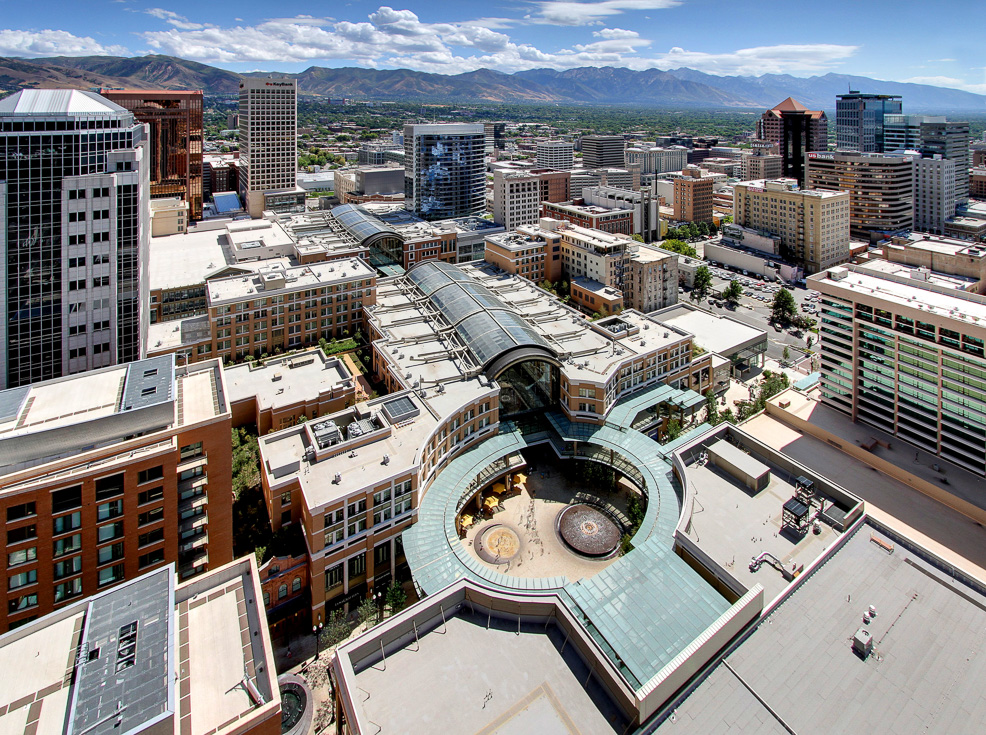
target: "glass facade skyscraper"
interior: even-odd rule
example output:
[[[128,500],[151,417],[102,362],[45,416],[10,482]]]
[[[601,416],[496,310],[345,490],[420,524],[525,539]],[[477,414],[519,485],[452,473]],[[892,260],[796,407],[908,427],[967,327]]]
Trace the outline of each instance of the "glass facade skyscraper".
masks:
[[[438,124],[434,125],[406,125],[404,129],[405,153],[405,207],[427,220],[436,220],[479,215],[485,211],[485,198],[486,184],[484,166],[485,133],[483,124]]]
[[[94,93],[71,90],[23,90],[0,101],[0,233],[0,281],[5,289],[0,304],[0,387],[14,387],[139,358],[145,344],[148,318],[146,274],[149,231],[148,178],[145,155],[146,126],[135,121],[132,113]]]

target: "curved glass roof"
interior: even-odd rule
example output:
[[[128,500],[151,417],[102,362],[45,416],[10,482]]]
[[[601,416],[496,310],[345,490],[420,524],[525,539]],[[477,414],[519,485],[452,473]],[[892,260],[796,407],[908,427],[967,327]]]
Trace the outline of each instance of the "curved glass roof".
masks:
[[[330,211],[332,216],[355,238],[363,245],[369,245],[369,241],[381,235],[400,237],[399,233],[387,224],[363,208],[357,205],[347,204],[336,207]]]
[[[416,265],[407,274],[411,281],[427,295],[430,301],[449,322],[480,364],[485,367],[507,351],[523,346],[542,348],[551,355],[555,355],[546,340],[531,327],[524,319],[484,286],[463,273],[457,266],[439,261],[431,261]]]

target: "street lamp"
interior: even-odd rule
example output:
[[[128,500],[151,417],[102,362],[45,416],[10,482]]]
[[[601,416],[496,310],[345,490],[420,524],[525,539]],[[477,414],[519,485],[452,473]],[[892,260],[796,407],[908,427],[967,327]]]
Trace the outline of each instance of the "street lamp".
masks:
[[[318,660],[319,656],[319,648],[320,636],[323,629],[323,625],[320,619],[322,615],[319,615],[319,621],[317,625],[313,625],[312,632],[315,638],[316,646],[316,653],[315,660]]]

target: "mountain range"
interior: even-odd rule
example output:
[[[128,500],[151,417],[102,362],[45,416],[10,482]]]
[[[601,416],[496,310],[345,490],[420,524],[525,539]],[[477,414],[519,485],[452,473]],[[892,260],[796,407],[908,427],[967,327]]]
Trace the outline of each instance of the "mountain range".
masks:
[[[986,111],[986,96],[954,89],[918,84],[885,81],[833,73],[806,78],[773,74],[754,76],[718,76],[686,68],[665,71],[652,69],[638,71],[612,67],[588,67],[566,70],[536,69],[509,74],[485,68],[452,76],[401,69],[329,68],[313,66],[299,73],[283,75],[298,79],[300,93],[324,97],[375,100],[577,104],[615,104],[659,107],[763,109],[792,96],[811,109],[833,109],[836,94],[855,89],[871,93],[903,95],[906,112]],[[138,57],[56,57],[36,59],[0,58],[0,88],[11,91],[21,88],[127,88],[202,89],[208,94],[236,94],[241,76],[266,76],[269,72],[254,72],[244,75],[176,57],[153,55]]]

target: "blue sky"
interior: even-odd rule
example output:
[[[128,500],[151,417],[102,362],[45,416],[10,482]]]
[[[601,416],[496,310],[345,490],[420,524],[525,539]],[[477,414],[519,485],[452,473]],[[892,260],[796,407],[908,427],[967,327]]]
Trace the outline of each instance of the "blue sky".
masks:
[[[328,3],[243,0],[208,2],[144,0],[1,0],[0,55],[23,57],[102,54],[122,55],[169,54],[238,71],[257,70],[300,71],[312,65],[405,68],[442,73],[458,73],[484,67],[508,72],[541,67],[617,66],[670,69],[685,66],[716,74],[789,73],[800,77],[835,72],[954,87],[986,94],[986,55],[976,37],[985,14],[980,0],[959,0],[920,4],[911,0],[824,0],[807,4],[777,0],[602,0],[594,3],[571,0],[471,0],[423,2],[412,0],[382,6],[378,0]],[[934,27],[937,12],[944,20],[941,28]]]

